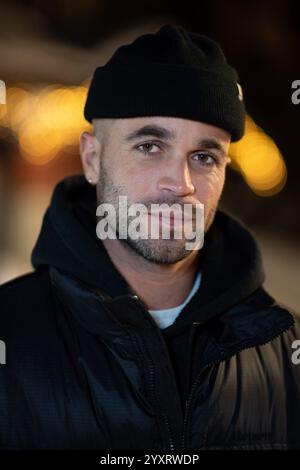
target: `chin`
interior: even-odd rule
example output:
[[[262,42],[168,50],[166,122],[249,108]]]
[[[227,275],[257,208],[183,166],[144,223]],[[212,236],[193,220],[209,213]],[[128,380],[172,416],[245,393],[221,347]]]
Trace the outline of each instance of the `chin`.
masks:
[[[139,255],[148,261],[158,264],[173,264],[187,257],[193,250],[186,250],[185,245],[186,241],[178,240],[173,240],[157,240],[150,243],[143,240],[127,240],[127,244]]]

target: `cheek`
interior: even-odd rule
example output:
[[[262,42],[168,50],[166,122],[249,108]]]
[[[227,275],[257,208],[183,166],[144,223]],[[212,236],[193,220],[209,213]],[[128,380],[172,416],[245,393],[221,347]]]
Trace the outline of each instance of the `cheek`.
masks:
[[[132,194],[138,194],[143,195],[146,191],[153,190],[153,187],[155,187],[156,182],[159,177],[159,172],[157,168],[151,168],[147,165],[142,166],[126,155],[124,156],[123,164],[118,165],[114,172],[116,180],[128,188],[128,192]]]
[[[149,179],[149,175],[138,172],[136,170],[126,171],[125,169],[116,175],[117,180],[125,187],[128,189],[128,193],[133,194],[142,194],[150,188],[151,184]]]
[[[206,175],[199,176],[195,182],[196,192],[197,198],[204,204],[208,204],[213,203],[219,199],[223,189],[225,178],[225,171],[218,170]]]
[[[128,200],[135,202],[135,201],[139,202],[144,198],[148,191],[150,191],[152,187],[152,181],[151,177],[147,172],[143,172],[139,170],[135,167],[127,167],[124,165],[114,171],[114,183],[121,189],[123,194],[128,196]]]

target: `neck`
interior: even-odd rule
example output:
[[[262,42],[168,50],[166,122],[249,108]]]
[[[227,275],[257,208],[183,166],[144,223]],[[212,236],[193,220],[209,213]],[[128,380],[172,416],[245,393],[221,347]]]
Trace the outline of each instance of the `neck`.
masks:
[[[117,239],[106,239],[102,241],[112,262],[138,296],[146,305],[149,310],[163,309],[170,308],[180,305],[186,298],[191,290],[198,267],[199,254],[198,250],[192,250],[190,254],[184,259],[172,264],[156,264],[145,259],[132,250],[129,246],[125,245]]]

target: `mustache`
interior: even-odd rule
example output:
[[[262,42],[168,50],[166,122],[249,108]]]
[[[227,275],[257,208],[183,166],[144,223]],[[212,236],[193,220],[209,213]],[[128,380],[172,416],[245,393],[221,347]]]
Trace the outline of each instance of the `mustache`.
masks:
[[[172,199],[158,198],[160,199],[156,199],[149,201],[143,201],[139,202],[142,203],[149,211],[151,208],[151,204],[155,204],[159,205],[166,204],[169,206],[176,205],[180,206],[182,210],[183,210],[186,205],[191,205],[193,209],[196,209],[196,205],[200,203],[200,201],[194,202],[196,201],[182,201],[182,199]]]

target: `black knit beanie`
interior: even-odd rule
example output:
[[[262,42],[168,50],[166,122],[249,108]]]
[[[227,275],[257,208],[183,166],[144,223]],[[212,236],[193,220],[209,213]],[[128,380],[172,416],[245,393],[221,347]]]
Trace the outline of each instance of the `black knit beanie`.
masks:
[[[95,118],[124,118],[148,116],[164,116],[179,117],[204,122],[221,128],[231,133],[231,141],[237,141],[244,135],[245,111],[241,87],[238,82],[239,78],[236,70],[228,64],[220,46],[208,37],[187,31],[181,26],[165,24],[155,33],[144,34],[131,43],[119,47],[105,65],[96,69],[90,85],[84,111],[85,118],[90,122]]]

